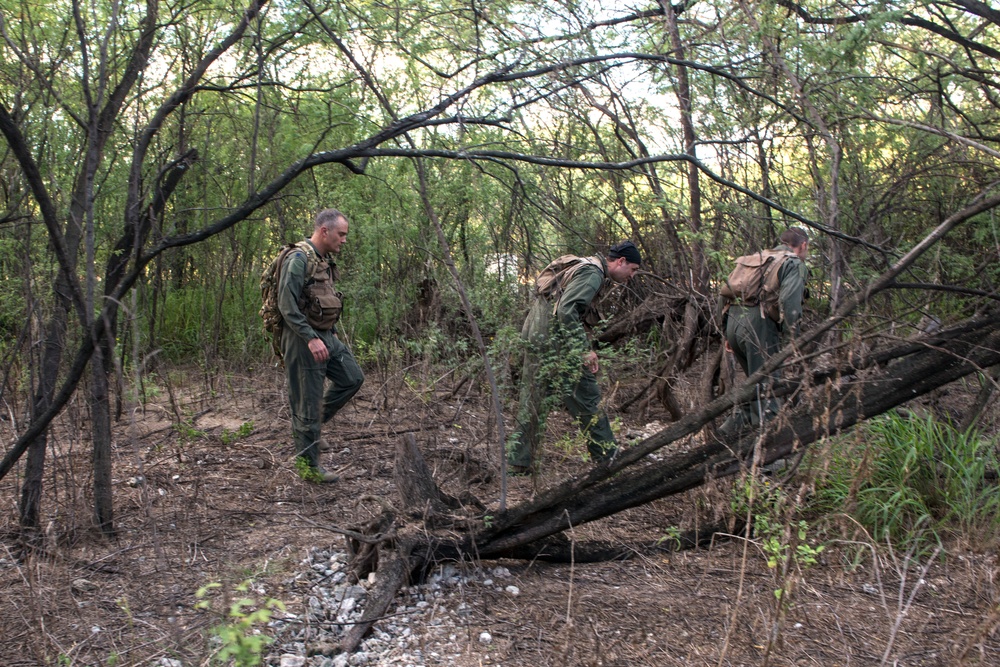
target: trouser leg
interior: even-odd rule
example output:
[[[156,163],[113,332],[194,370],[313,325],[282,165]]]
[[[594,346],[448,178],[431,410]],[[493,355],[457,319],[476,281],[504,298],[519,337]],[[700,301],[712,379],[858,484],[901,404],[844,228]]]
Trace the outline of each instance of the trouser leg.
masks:
[[[322,421],[325,422],[332,418],[360,389],[364,381],[364,375],[349,347],[342,342],[338,337],[334,337],[329,356],[325,366],[325,376],[331,383],[323,397]]]
[[[325,365],[316,363],[308,346],[285,328],[282,338],[283,358],[285,364],[291,414],[293,439],[297,456],[301,456],[313,467],[318,466],[318,454],[316,443],[320,436],[320,406],[324,381]]]
[[[751,338],[746,346],[747,350],[747,369],[750,374],[757,372],[765,363],[769,357],[776,353],[780,346],[780,335],[776,323],[765,317],[758,317],[753,320],[751,330],[747,332]],[[751,403],[751,423],[756,427],[774,417],[777,413],[780,407],[778,400],[772,395],[772,380],[778,377],[776,373],[757,384],[755,398]]]
[[[531,354],[525,354],[522,367],[516,428],[508,440],[506,453],[509,466],[530,467],[536,458],[538,443],[545,428],[545,422],[548,412],[545,399],[546,388],[537,374],[539,365],[536,357]]]
[[[738,362],[748,377],[758,371],[770,356],[774,354],[780,346],[780,335],[775,322],[754,312],[750,312],[735,318],[731,316],[727,328],[727,338]],[[771,377],[757,384],[755,395],[752,400],[737,407],[731,418],[726,420],[722,427],[723,432],[735,431],[748,425],[757,427],[777,414],[781,403],[771,395]]]
[[[601,395],[600,388],[595,376],[591,371],[584,369],[572,392],[564,396],[564,405],[569,413],[577,420],[580,430],[587,436],[587,448],[593,461],[598,462],[611,458],[618,449],[608,418],[600,408]]]

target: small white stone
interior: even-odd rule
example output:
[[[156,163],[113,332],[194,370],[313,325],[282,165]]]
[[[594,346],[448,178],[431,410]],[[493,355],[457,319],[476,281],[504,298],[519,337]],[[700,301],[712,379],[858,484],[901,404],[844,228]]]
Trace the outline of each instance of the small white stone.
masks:
[[[513,596],[517,596],[520,592],[518,587],[513,585],[509,585],[504,589],[507,593]]]
[[[803,626],[803,624],[801,623],[795,623],[793,627],[796,629],[801,629]]]
[[[368,582],[373,585],[376,581],[377,575],[376,577],[376,572],[373,571],[368,574]]]
[[[306,658],[302,656],[298,656],[290,654],[285,654],[280,657],[280,667],[304,667],[306,663]]]
[[[479,642],[484,645],[492,644],[492,637],[490,633],[484,630],[479,636]]]

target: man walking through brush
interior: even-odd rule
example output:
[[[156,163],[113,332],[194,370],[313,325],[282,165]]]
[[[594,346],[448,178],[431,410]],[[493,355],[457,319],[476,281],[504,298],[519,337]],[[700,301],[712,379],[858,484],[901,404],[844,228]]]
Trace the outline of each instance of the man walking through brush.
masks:
[[[282,266],[278,283],[278,305],[283,321],[280,343],[288,382],[293,434],[299,472],[306,480],[321,482],[335,482],[339,478],[319,465],[319,450],[328,448],[321,437],[321,425],[335,415],[360,389],[364,376],[351,351],[338,337],[336,327],[342,308],[340,294],[333,288],[338,276],[334,256],[339,253],[347,238],[349,223],[345,215],[334,209],[326,209],[316,214],[314,230],[310,238],[299,243],[287,256]],[[324,379],[332,381],[324,394]]]
[[[538,457],[538,442],[544,432],[547,413],[559,401],[577,421],[581,430],[587,436],[587,448],[592,460],[599,462],[609,460],[618,449],[607,416],[600,408],[601,394],[596,375],[599,369],[599,359],[587,335],[588,329],[600,320],[594,304],[611,282],[626,283],[638,270],[642,260],[639,251],[630,240],[611,247],[606,257],[595,256],[586,258],[563,256],[554,261],[538,277],[534,302],[522,328],[521,337],[526,346],[522,374],[517,429],[509,440],[507,456],[511,474],[527,474]]]
[[[802,312],[806,273],[805,259],[807,255],[809,243],[807,234],[800,228],[789,228],[781,234],[779,246],[737,259],[737,267],[730,275],[719,299],[719,311],[728,351],[732,351],[741,367],[748,377],[761,368],[769,357],[779,350],[783,342],[795,335]],[[752,401],[737,407],[719,429],[720,437],[731,438],[747,426],[757,426],[776,415],[781,404],[770,393],[769,382],[757,386],[757,397]]]

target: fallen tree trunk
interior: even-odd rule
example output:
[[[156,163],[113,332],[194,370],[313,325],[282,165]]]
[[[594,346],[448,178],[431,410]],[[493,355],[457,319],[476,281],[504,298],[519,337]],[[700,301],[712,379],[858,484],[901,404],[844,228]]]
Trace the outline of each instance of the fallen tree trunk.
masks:
[[[715,402],[628,450],[612,465],[592,470],[587,476],[569,481],[494,519],[493,526],[455,546],[458,550],[488,558],[569,528],[696,487],[709,479],[736,473],[755,447],[757,436],[761,435],[762,464],[773,462],[825,436],[835,435],[865,420],[970,374],[1000,362],[1000,313],[994,312],[935,335],[881,352],[844,369],[825,369],[811,378],[826,378],[819,388],[774,420],[764,434],[750,433],[737,442],[714,441],[645,465],[634,465],[642,458],[703,427],[717,413]]]
[[[424,525],[407,527],[406,538],[378,540],[379,548],[388,552],[379,558],[379,583],[374,605],[341,646],[350,652],[393,599],[397,589],[441,560],[517,558],[580,562],[626,558],[636,549],[598,542],[572,542],[562,534],[567,529],[694,488],[712,479],[734,474],[745,467],[756,451],[763,465],[801,450],[818,439],[839,433],[861,422],[972,373],[1000,363],[1000,314],[997,310],[936,334],[869,354],[835,367],[818,370],[799,380],[780,383],[778,389],[786,395],[797,392],[797,404],[789,406],[761,432],[752,432],[733,442],[715,440],[655,461],[646,456],[700,430],[733,402],[724,396],[622,453],[614,462],[591,469],[587,474],[540,493],[532,500],[492,516],[455,516],[470,505],[439,493],[410,435],[397,449],[397,474],[406,477],[417,475],[427,479],[396,480],[409,510],[394,514],[393,521],[406,520],[416,509]],[[682,536],[672,548],[689,547],[711,538],[712,529]],[[388,533],[385,514],[374,530]]]

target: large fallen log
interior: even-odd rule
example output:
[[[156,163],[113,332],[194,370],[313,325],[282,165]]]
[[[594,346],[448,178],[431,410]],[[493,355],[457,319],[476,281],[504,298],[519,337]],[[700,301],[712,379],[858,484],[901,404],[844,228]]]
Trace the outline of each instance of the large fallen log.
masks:
[[[458,557],[462,554],[474,554],[481,558],[495,557],[560,532],[703,484],[706,480],[736,473],[751,453],[759,435],[763,464],[786,456],[823,437],[833,435],[956,380],[1000,362],[1000,313],[994,311],[933,335],[875,352],[838,367],[820,369],[806,379],[819,390],[805,393],[797,405],[791,406],[763,434],[751,433],[736,442],[714,441],[654,462],[645,457],[697,431],[720,412],[717,405],[722,398],[627,450],[615,461],[540,494],[535,498],[493,518],[491,526],[454,543],[440,542],[423,557]],[[785,382],[785,393],[803,382]]]
[[[419,531],[410,526],[406,538],[382,542],[382,548],[390,552],[378,560],[390,566],[385,573],[380,566],[379,604],[341,647],[349,651],[354,647],[408,577],[426,570],[431,564],[450,559],[533,558],[596,560],[628,557],[629,549],[602,543],[572,543],[560,534],[567,529],[699,486],[708,480],[736,473],[756,454],[763,465],[798,451],[819,439],[840,433],[861,422],[961,378],[1000,363],[1000,311],[973,318],[939,333],[873,352],[777,385],[781,392],[798,396],[763,432],[748,433],[733,442],[716,440],[654,460],[647,456],[699,430],[732,403],[722,397],[622,453],[617,459],[541,493],[532,500],[490,517],[489,523],[481,516],[455,521],[456,503],[438,491],[412,440],[398,446],[397,455],[407,460],[396,464],[399,475],[427,477],[421,480],[396,480],[411,508],[394,518],[402,522],[416,510],[425,524]],[[707,535],[686,535],[679,547],[696,544]],[[450,522],[440,520],[446,511],[452,515]],[[448,523],[448,532],[433,529]],[[377,529],[386,533],[384,522]]]

